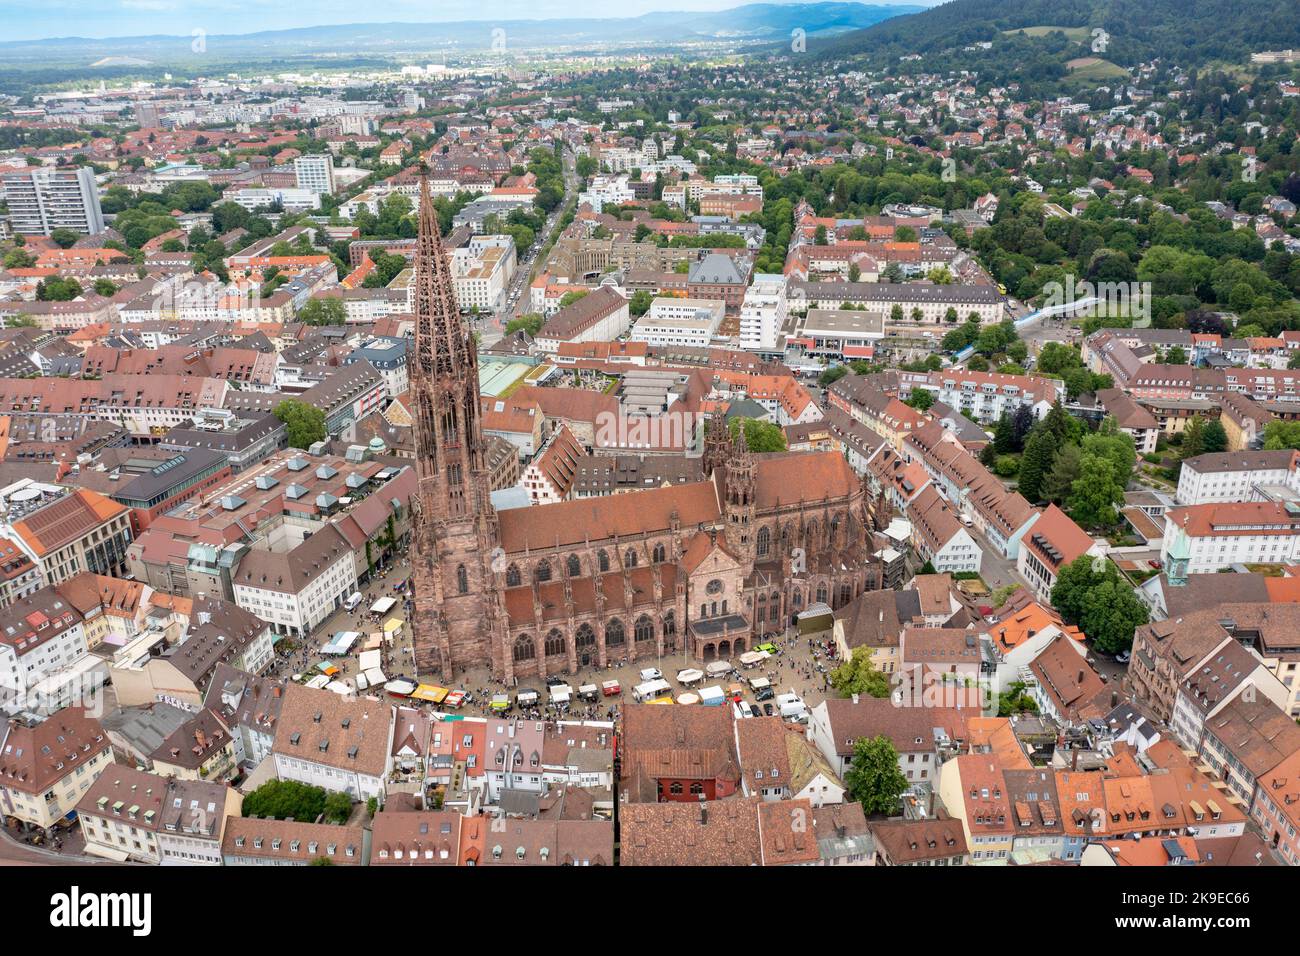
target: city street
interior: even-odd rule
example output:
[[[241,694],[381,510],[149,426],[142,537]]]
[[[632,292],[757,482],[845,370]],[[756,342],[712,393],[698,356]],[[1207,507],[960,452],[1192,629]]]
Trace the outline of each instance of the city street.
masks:
[[[502,326],[511,319],[530,312],[529,288],[533,279],[545,269],[545,261],[535,261],[539,251],[550,242],[560,217],[571,201],[576,199],[579,182],[576,172],[576,161],[572,152],[566,150],[563,154],[562,164],[564,172],[565,192],[563,200],[547,217],[544,225],[536,237],[533,249],[519,261],[516,274],[507,292],[505,307],[503,311]]]

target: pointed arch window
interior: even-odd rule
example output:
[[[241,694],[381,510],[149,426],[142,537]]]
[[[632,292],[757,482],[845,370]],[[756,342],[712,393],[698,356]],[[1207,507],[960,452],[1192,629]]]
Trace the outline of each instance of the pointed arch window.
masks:
[[[531,635],[523,634],[518,637],[515,642],[513,648],[513,661],[518,662],[534,659],[536,654],[535,644]]]
[[[517,565],[512,563],[507,569],[506,574],[506,585],[509,587],[517,587],[521,585],[521,573]]]
[[[458,593],[462,595],[467,594],[469,590],[468,576],[466,567],[462,564],[457,567],[456,574]]]
[[[624,645],[626,637],[624,626],[620,620],[616,618],[610,621],[606,627],[606,646],[610,647]]]

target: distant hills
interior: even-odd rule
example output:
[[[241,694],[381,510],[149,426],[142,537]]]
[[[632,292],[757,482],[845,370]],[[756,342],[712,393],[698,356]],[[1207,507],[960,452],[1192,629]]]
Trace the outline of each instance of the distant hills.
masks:
[[[660,45],[707,40],[772,40],[789,36],[796,27],[815,37],[856,30],[925,8],[915,4],[879,5],[845,2],[798,4],[755,3],[715,12],[657,12],[629,18],[465,21],[438,23],[370,23],[309,27],[235,35],[206,35],[206,53],[225,60],[316,55],[337,56],[490,52],[495,38],[504,42],[506,51],[558,46],[577,47],[616,44]],[[162,63],[191,57],[191,36],[152,36],[99,39],[76,37],[0,42],[0,60],[11,62],[55,57],[64,61],[83,59],[87,64],[117,56]]]
[[[1107,60],[1127,66],[1162,56],[1189,67],[1212,61],[1243,62],[1255,51],[1300,47],[1300,21],[1295,0],[953,0],[943,5],[836,37],[822,49],[827,55],[878,54],[884,57],[940,51],[1001,38],[1009,31],[1022,30],[1046,40],[1042,27],[1085,28],[1084,50],[1090,47],[1095,29],[1105,30],[1106,42],[1102,54]],[[1079,34],[1068,33],[1074,43]]]

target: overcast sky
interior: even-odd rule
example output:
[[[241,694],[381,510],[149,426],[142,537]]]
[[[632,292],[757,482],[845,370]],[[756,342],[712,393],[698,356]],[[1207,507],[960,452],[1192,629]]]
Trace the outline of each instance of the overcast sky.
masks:
[[[541,19],[565,17],[627,17],[658,10],[721,10],[743,5],[748,0],[569,0],[383,0],[372,5],[349,0],[0,0],[0,40],[24,40],[65,36],[99,37],[161,34],[187,36],[199,28],[211,35],[360,22],[424,22],[503,19]],[[894,0],[898,3],[930,5],[937,0]],[[890,0],[872,0],[885,5]]]

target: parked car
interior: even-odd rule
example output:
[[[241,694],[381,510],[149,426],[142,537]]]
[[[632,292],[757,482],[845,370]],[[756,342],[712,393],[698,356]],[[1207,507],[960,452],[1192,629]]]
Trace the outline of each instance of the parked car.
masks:
[[[772,703],[768,702],[763,704],[763,713],[767,716],[772,716],[774,713],[774,707]]]
[[[1125,664],[1129,662],[1131,656],[1129,651],[1123,651],[1116,655],[1115,659],[1117,663]]]

